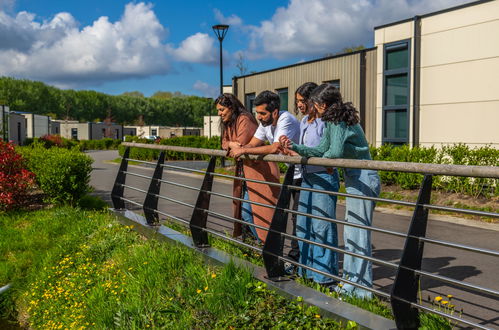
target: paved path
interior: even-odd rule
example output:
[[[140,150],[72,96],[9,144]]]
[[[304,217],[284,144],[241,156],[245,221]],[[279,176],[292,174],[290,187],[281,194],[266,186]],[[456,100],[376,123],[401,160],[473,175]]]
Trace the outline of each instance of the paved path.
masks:
[[[423,269],[431,273],[482,286],[499,291],[499,259],[491,257],[426,243],[423,262]],[[454,297],[452,301],[459,312],[463,308],[463,317],[485,325],[485,326],[499,329],[499,299],[485,294],[477,295],[457,286],[447,285],[439,281],[423,278],[421,282],[422,297],[425,301],[429,295],[433,298],[438,295],[445,296],[451,293]],[[499,225],[481,224],[464,220],[453,222],[451,217],[445,221],[429,220],[426,237],[488,249],[499,250]],[[88,154],[95,160],[91,183],[95,189],[95,193],[110,201],[110,193],[118,168],[117,164],[109,164],[104,161],[117,158],[117,151],[95,151]],[[384,234],[373,233],[373,256],[387,261],[398,263],[404,242],[402,239]],[[384,210],[375,213],[373,226],[406,233],[411,217]],[[193,191],[169,185],[163,184],[161,190],[162,195],[193,205],[198,195]],[[396,272],[385,267],[374,266],[375,287],[388,293]],[[194,187],[200,187],[202,176],[192,174],[181,175],[177,172],[166,171],[162,178]],[[159,210],[188,220],[192,212],[191,208],[160,200]],[[231,204],[227,199],[213,196],[211,202],[211,209],[227,215],[231,215]],[[209,227],[221,231],[231,232],[232,224],[221,220],[209,218]],[[214,191],[231,195],[231,181],[215,180]],[[141,178],[127,176],[127,184],[147,190],[148,182]],[[126,189],[125,197],[142,203],[144,196],[140,193]],[[150,176],[153,170],[130,166],[129,171]],[[205,168],[205,164],[197,162],[176,162],[185,166]],[[343,220],[344,207],[339,204],[337,213],[339,218]],[[340,246],[342,243],[342,226],[339,226]]]

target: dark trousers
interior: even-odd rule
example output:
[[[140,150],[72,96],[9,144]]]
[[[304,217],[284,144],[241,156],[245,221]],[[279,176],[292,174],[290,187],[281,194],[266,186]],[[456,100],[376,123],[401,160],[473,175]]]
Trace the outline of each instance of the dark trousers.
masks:
[[[299,261],[300,253],[298,242],[299,241],[295,239],[291,239],[291,249],[288,254],[288,256],[298,262]],[[291,189],[291,196],[293,200],[292,208],[293,212],[298,210],[300,190]],[[296,237],[296,222],[297,214],[291,214],[292,228],[292,234]],[[302,178],[294,179],[292,185],[297,186],[301,186]]]

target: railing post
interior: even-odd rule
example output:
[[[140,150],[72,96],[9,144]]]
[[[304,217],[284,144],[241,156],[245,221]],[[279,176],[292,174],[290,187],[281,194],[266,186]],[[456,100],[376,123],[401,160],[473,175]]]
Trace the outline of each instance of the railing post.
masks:
[[[213,176],[212,172],[214,171],[216,163],[216,157],[212,156],[210,159],[202,185],[190,221],[190,228],[194,244],[198,247],[209,247],[207,232],[202,228],[206,228],[207,218],[208,214],[204,211],[209,209],[211,194],[207,193],[212,190],[213,180]]]
[[[130,147],[127,147],[125,150],[115,181],[111,194],[114,209],[125,209],[125,203],[123,199],[124,189],[123,185],[125,184],[128,161],[130,151]]]
[[[278,199],[276,208],[274,212],[267,237],[263,249],[263,258],[268,278],[274,281],[280,280],[280,277],[285,275],[284,264],[277,256],[282,256],[283,248],[283,240],[281,233],[286,232],[288,213],[282,209],[289,209],[291,193],[287,185],[292,185],[295,165],[291,164],[286,172],[284,181]]]
[[[419,277],[414,270],[420,270],[421,268],[424,247],[424,243],[417,238],[421,237],[425,237],[426,233],[428,214],[428,210],[422,206],[430,202],[432,183],[432,175],[425,175],[422,184],[414,212],[409,229],[407,237],[391,293],[391,304],[398,330],[399,329],[418,329],[420,324],[419,315],[419,309],[412,306],[407,302],[416,303],[419,286]],[[406,301],[406,302],[399,300],[398,297]]]
[[[165,157],[165,153],[166,152],[162,151],[159,156],[153,176],[150,183],[148,191],[146,197],[144,201],[143,208],[144,214],[148,224],[153,225],[158,224],[159,220],[158,214],[156,211],[158,207],[158,196],[160,192],[163,169],[162,165],[163,165]]]

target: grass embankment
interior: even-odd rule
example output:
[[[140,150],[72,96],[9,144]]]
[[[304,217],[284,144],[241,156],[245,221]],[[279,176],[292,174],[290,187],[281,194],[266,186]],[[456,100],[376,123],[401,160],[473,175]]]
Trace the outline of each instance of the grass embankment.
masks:
[[[299,302],[290,301],[266,289],[264,284],[252,278],[250,273],[231,264],[221,267],[207,266],[196,253],[178,245],[172,245],[144,239],[128,227],[118,224],[115,217],[105,212],[83,211],[67,207],[46,210],[0,214],[0,284],[13,283],[13,289],[0,297],[0,309],[4,317],[16,318],[26,328],[142,328],[155,327],[178,328],[223,328],[240,327],[263,328],[341,328],[339,324],[318,314],[316,309],[304,306]]]

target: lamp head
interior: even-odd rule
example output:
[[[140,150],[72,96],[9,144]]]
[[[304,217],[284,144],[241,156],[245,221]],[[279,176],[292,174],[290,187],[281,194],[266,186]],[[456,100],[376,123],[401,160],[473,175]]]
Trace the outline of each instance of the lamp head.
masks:
[[[216,25],[212,26],[212,28],[217,37],[219,41],[223,41],[229,27],[229,25],[221,24]]]

